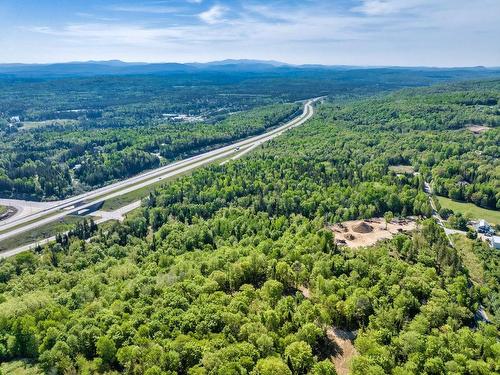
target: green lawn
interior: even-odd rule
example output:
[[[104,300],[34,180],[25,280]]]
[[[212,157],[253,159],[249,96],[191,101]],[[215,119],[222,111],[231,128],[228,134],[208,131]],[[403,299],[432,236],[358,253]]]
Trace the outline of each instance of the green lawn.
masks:
[[[0,205],[0,215],[4,214],[7,210],[7,207],[3,206]]]
[[[465,215],[472,219],[484,219],[489,223],[495,225],[497,224],[500,225],[500,211],[491,210],[482,208],[475,205],[471,203],[464,203],[451,200],[451,199],[439,196],[438,198],[440,205],[444,208],[448,208],[456,212],[460,212]]]

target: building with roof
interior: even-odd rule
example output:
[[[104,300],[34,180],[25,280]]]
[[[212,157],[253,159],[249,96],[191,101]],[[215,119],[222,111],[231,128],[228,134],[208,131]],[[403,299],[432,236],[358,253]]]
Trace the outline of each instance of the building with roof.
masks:
[[[492,248],[496,249],[500,249],[500,236],[492,236],[490,239],[490,244]]]

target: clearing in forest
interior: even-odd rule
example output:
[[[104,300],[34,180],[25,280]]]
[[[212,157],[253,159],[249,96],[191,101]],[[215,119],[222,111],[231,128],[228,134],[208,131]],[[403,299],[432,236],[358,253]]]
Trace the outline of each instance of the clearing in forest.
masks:
[[[472,125],[467,127],[468,130],[475,134],[481,134],[491,129],[490,127],[479,125]]]
[[[341,375],[345,375],[349,374],[350,360],[358,353],[353,344],[356,334],[354,331],[348,331],[333,327],[327,329],[326,333],[329,340],[336,344],[339,350],[337,354],[331,358],[331,359],[334,364],[337,374]]]
[[[389,169],[397,174],[404,174],[413,175],[415,172],[415,170],[413,166],[409,165],[392,165],[394,166],[389,166]]]
[[[354,248],[364,247],[373,245],[380,240],[392,238],[397,233],[412,231],[416,229],[416,222],[414,218],[398,219],[393,220],[387,224],[383,218],[372,218],[374,219],[347,221],[333,225],[329,228],[334,232],[335,240],[338,245],[342,245]]]
[[[327,337],[333,345],[334,351],[331,352],[330,359],[335,367],[337,374],[342,375],[348,375],[349,373],[350,360],[359,353],[354,346],[354,341],[356,337],[356,331],[350,331],[341,329],[336,327],[331,326],[326,328],[326,335]],[[299,286],[298,289],[306,299],[311,299],[311,293],[310,289],[304,286]]]
[[[476,205],[472,203],[462,202],[455,201],[445,197],[438,196],[439,204],[440,202],[441,207],[450,209],[455,212],[459,212],[466,216],[470,219],[482,219],[486,220],[489,224],[496,225],[500,225],[500,211],[496,210],[483,208]]]

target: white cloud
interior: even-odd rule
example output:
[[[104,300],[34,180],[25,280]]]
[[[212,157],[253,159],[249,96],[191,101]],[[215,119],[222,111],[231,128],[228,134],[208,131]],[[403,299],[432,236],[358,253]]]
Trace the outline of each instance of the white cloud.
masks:
[[[433,1],[425,0],[362,0],[362,4],[351,9],[354,11],[365,14],[371,16],[375,16],[395,14],[404,11],[410,10],[423,5],[431,5]]]
[[[224,21],[223,17],[227,10],[228,9],[220,5],[214,5],[209,9],[199,14],[199,18],[208,24],[214,24]]]
[[[48,43],[62,56],[67,53],[65,60],[114,58],[149,61],[201,61],[229,58],[255,58],[280,60],[296,63],[315,63],[380,65],[500,65],[500,50],[493,48],[500,27],[496,19],[500,8],[499,0],[477,0],[473,3],[466,0],[360,0],[354,9],[338,8],[331,2],[311,0],[299,6],[294,2],[269,2],[264,5],[249,2],[240,7],[226,5],[220,1],[201,14],[184,4],[191,11],[173,22],[168,16],[148,16],[134,15],[134,22],[122,21],[107,22],[97,19],[82,22],[82,17],[57,25],[41,22],[36,27],[28,27],[0,38],[0,47],[13,61],[19,56],[42,56]],[[170,2],[149,3],[149,7],[169,7]],[[49,54],[46,59],[56,57]]]

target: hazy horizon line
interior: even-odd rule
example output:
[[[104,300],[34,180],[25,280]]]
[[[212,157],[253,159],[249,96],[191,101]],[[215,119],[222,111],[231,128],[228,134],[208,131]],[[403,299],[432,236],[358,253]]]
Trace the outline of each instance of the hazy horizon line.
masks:
[[[0,61],[0,65],[48,65],[88,63],[102,63],[119,62],[132,65],[137,64],[145,65],[176,64],[182,65],[220,63],[229,61],[240,62],[245,62],[266,63],[270,65],[276,63],[291,67],[317,66],[330,67],[346,67],[369,68],[424,68],[445,69],[468,68],[474,68],[495,69],[500,68],[500,65],[457,65],[453,66],[447,65],[407,65],[395,64],[375,65],[331,63],[333,64],[317,62],[309,63],[311,62],[297,64],[280,60],[268,59],[234,58],[227,58],[212,60],[187,60],[185,61],[181,60],[141,61],[116,58],[108,59],[63,60],[55,61],[30,62],[8,61],[4,62]]]

